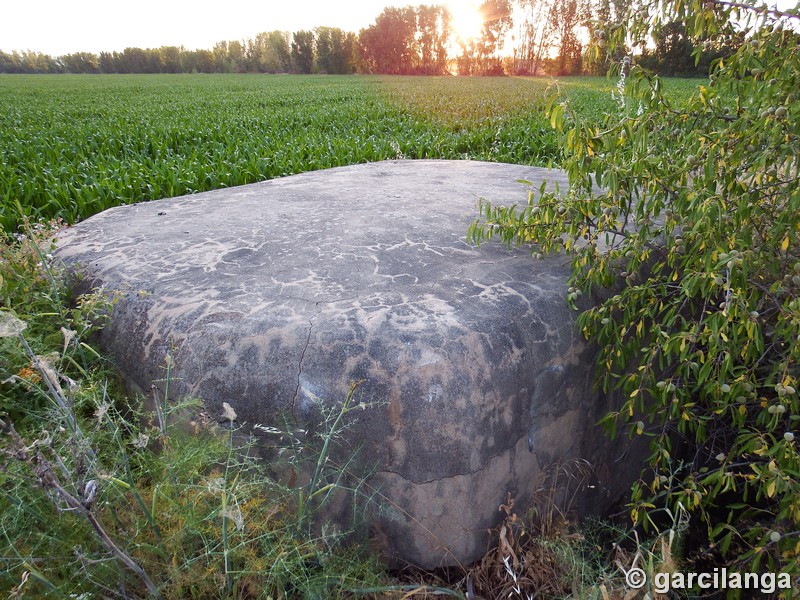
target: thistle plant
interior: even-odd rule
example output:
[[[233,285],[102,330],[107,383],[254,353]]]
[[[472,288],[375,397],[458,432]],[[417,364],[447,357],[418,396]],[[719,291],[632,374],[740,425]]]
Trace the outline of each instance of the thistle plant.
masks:
[[[68,437],[67,447],[72,450],[69,456],[55,449],[51,439],[40,440],[29,446],[19,434],[12,421],[0,419],[0,431],[11,440],[4,452],[10,457],[27,465],[41,488],[53,501],[56,509],[69,511],[85,519],[100,542],[111,555],[141,580],[150,595],[155,598],[162,598],[159,589],[144,569],[122,548],[99,518],[92,508],[98,493],[99,470],[97,464],[97,453],[83,432],[75,416],[71,397],[61,386],[61,376],[47,360],[34,354],[23,333],[28,324],[8,311],[0,311],[0,338],[17,338],[40,377],[53,403],[56,414],[54,421]],[[38,575],[43,582],[47,582],[46,578]]]

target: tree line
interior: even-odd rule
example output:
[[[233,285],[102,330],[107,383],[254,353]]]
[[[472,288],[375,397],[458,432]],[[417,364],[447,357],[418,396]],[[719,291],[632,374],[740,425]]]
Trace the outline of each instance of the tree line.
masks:
[[[479,36],[468,40],[461,40],[452,29],[452,16],[445,6],[424,5],[385,8],[371,25],[357,34],[328,26],[294,32],[274,31],[259,33],[252,39],[217,42],[212,49],[189,50],[176,46],[143,49],[131,47],[119,52],[79,52],[55,57],[32,51],[6,53],[0,50],[0,73],[301,73],[345,74],[358,73],[439,75],[451,74],[466,75],[572,75],[601,73],[606,56],[584,56],[584,43],[595,34],[600,22],[610,26],[623,19],[632,0],[485,0],[479,8],[484,23]],[[653,43],[639,49],[639,61],[655,71],[668,75],[705,75],[712,60],[731,52],[737,41],[731,39],[731,48],[701,48],[700,63],[696,63],[693,53],[696,48],[681,25],[673,23],[655,32]]]

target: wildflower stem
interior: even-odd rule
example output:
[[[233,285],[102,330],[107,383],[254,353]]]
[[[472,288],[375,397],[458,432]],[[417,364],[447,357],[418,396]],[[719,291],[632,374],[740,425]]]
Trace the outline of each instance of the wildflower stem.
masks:
[[[85,518],[103,545],[127,568],[139,577],[146,587],[152,598],[162,599],[159,589],[140,565],[131,557],[121,549],[117,545],[89,508],[63,487],[54,472],[51,464],[39,450],[32,455],[11,422],[7,422],[0,419],[0,429],[12,438],[13,457],[28,464],[37,477],[43,489],[54,491],[67,505],[71,510]]]

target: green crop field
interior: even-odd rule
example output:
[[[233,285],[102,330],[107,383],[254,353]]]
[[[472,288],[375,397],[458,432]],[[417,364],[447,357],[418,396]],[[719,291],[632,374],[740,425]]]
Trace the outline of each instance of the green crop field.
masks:
[[[71,223],[113,206],[249,183],[310,170],[395,158],[475,159],[540,165],[559,164],[558,142],[543,113],[551,79],[500,78],[424,78],[418,77],[205,75],[91,76],[0,76],[0,228],[14,232],[24,219],[59,218]],[[612,95],[613,81],[585,78],[562,81],[563,88],[583,113],[599,118],[616,107]],[[689,80],[672,82],[677,93],[686,94],[695,84]]]

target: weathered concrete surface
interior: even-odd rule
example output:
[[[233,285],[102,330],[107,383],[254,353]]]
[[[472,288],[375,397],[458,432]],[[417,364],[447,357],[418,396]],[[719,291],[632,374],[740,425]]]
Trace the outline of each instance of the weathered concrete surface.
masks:
[[[108,210],[62,233],[58,255],[66,262],[82,265],[93,282],[124,293],[101,339],[126,374],[145,390],[162,377],[165,354],[174,356],[172,392],[203,397],[211,415],[221,414],[223,401],[232,405],[242,422],[275,425],[279,414],[290,410],[300,419],[314,419],[318,401],[340,404],[353,381],[364,379],[356,400],[385,403],[362,413],[348,436],[375,473],[368,483],[379,492],[372,525],[390,559],[431,567],[478,559],[488,547],[487,530],[500,522],[499,506],[511,492],[521,513],[529,506],[545,471],[553,462],[584,456],[594,463],[608,462],[614,451],[593,425],[605,408],[591,389],[591,352],[579,336],[564,298],[568,268],[564,257],[535,262],[525,250],[510,252],[497,243],[475,248],[465,242],[466,227],[476,216],[476,201],[481,195],[497,203],[527,202],[528,188],[515,180],[567,184],[561,173],[522,166],[456,161],[392,161],[314,172],[252,185]],[[595,486],[581,490],[576,508],[601,510],[615,486],[602,472]]]

